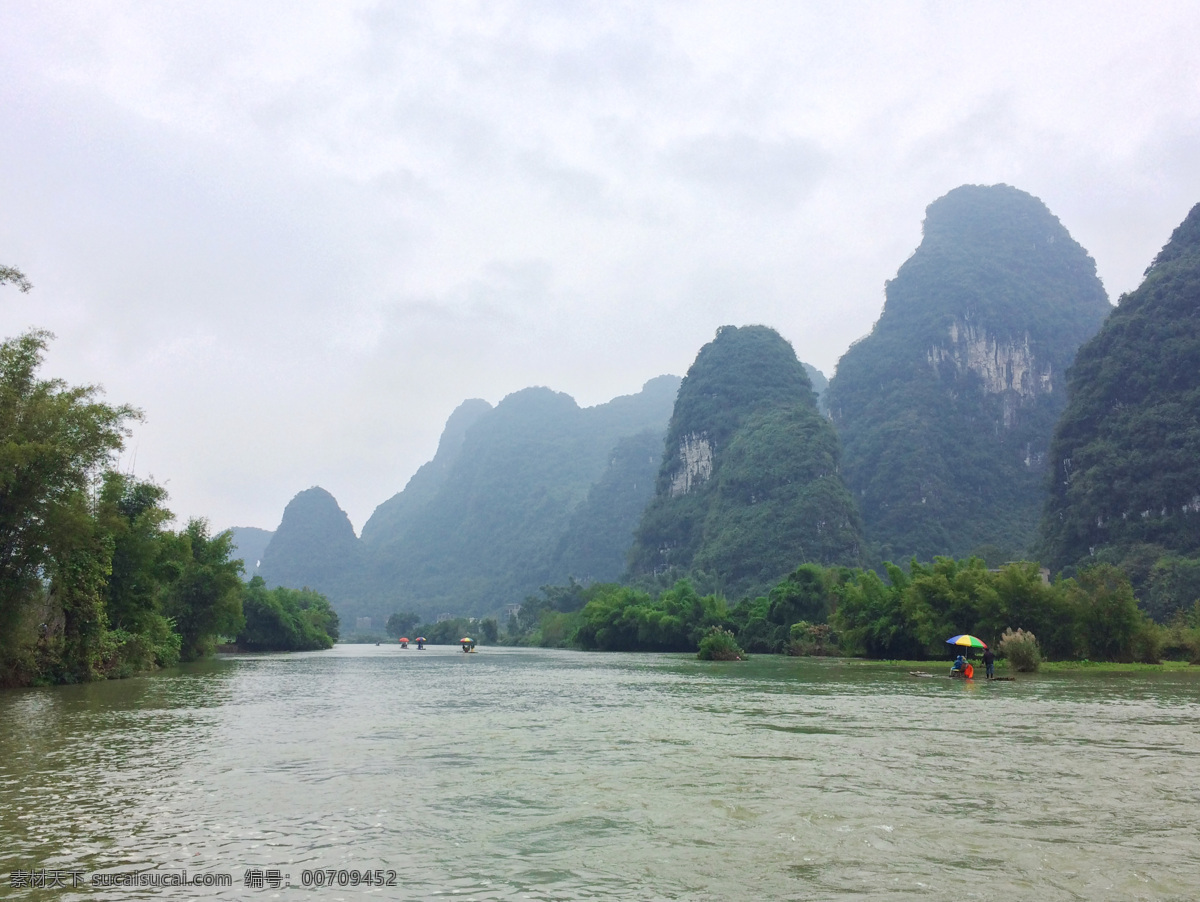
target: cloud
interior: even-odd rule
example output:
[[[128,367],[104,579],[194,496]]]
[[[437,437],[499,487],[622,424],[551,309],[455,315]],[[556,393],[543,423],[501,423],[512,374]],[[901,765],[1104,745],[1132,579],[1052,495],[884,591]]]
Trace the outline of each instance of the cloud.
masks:
[[[1019,4],[996,7],[915,3],[813,4],[506,2],[142,5],[100,1],[82,6],[0,6],[0,167],[7,175],[0,215],[0,259],[29,273],[35,292],[0,296],[4,335],[36,323],[59,333],[47,366],[72,382],[103,382],[110,398],[147,410],[126,458],[169,483],[175,510],[226,524],[273,526],[291,494],[317,483],[331,490],[359,525],[432,454],[444,419],[464,397],[498,398],[529,384],[546,384],[590,405],[633,390],[658,373],[682,373],[719,324],[762,322],[778,327],[803,357],[829,374],[848,343],[868,331],[881,306],[883,284],[917,245],[925,206],[961,182],[1008,182],[1040,196],[1096,259],[1110,293],[1129,290],[1199,194],[1200,99],[1195,92],[1200,16],[1192,4]]]
[[[664,155],[664,168],[696,188],[721,200],[730,200],[754,210],[762,209],[784,211],[792,210],[809,195],[828,167],[826,155],[811,142],[795,138],[765,140],[746,134],[710,135],[681,141]]]

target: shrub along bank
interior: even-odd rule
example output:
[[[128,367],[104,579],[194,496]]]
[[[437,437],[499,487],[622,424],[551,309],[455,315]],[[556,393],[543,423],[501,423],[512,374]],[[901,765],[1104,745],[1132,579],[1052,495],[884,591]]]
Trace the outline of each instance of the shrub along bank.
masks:
[[[997,649],[1006,631],[1033,634],[1036,647],[1021,643],[1021,654],[1039,659],[1151,663],[1164,658],[1200,660],[1200,601],[1177,611],[1166,625],[1157,624],[1141,611],[1125,573],[1104,563],[1081,571],[1076,577],[1046,583],[1035,563],[1013,563],[992,571],[979,559],[936,558],[932,563],[912,562],[907,570],[887,563],[883,576],[871,570],[803,564],[764,596],[743,600],[730,608],[719,594],[700,595],[686,579],[658,593],[616,584],[543,588],[541,596],[531,597],[507,626],[506,643],[618,651],[696,651],[705,637],[727,632],[733,645],[750,653],[833,654],[882,659],[922,660],[946,657],[945,638],[960,633],[972,633]]]

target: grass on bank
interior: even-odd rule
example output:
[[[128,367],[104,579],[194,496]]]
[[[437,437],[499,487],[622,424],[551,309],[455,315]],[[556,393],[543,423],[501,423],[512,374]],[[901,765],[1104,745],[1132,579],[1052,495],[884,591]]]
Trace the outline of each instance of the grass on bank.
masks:
[[[1193,670],[1200,672],[1200,668],[1185,661],[1167,661],[1155,664],[1139,663],[1095,662],[1087,660],[1070,660],[1066,661],[1041,661],[1038,673],[1089,672],[1093,673],[1162,672],[1182,672]],[[953,659],[943,661],[929,660],[862,659],[842,659],[855,665],[879,667],[901,667],[911,670],[931,671],[939,668],[948,669]],[[995,670],[998,675],[1012,675],[1013,671],[1005,660],[996,660]],[[972,661],[979,676],[983,668],[982,663],[976,659]]]

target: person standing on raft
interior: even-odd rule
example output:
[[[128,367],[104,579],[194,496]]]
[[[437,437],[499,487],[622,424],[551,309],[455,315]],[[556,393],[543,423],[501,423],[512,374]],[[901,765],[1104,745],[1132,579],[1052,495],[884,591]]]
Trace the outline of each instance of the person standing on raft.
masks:
[[[990,647],[985,649],[982,656],[982,660],[985,666],[986,672],[986,679],[991,680],[994,678],[994,663],[995,657]]]

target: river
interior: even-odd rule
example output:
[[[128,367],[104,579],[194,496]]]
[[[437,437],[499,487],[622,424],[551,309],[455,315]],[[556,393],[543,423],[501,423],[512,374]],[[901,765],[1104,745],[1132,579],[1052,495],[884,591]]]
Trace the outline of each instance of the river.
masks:
[[[469,656],[454,648],[402,649],[390,646],[338,646],[329,652],[229,657],[120,682],[0,692],[0,897],[22,899],[631,899],[970,899],[1191,900],[1200,895],[1200,672],[1042,675],[994,684],[911,678],[904,670],[859,662],[757,656],[743,663],[703,663],[681,656],[484,648]],[[134,881],[185,870],[189,880],[230,874],[232,887],[98,886],[96,878]]]

